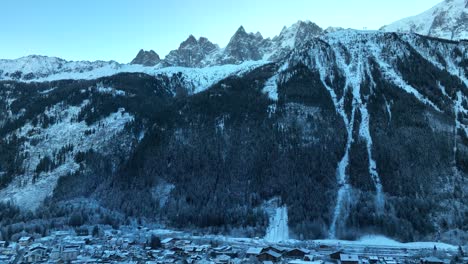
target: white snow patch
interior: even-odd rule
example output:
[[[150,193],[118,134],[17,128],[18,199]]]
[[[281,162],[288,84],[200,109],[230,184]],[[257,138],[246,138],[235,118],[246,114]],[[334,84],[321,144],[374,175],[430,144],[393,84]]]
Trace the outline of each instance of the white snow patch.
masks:
[[[111,87],[104,87],[101,82],[97,87],[97,91],[102,94],[109,94],[113,96],[126,96],[126,92],[121,90],[116,89]]]
[[[288,218],[287,207],[283,206],[275,209],[275,213],[270,217],[269,224],[265,238],[265,240],[269,242],[276,243],[283,241],[288,241],[289,237]]]
[[[376,188],[376,202],[375,202],[377,209],[377,213],[383,213],[385,201],[383,191],[383,187],[381,182],[380,177],[377,171],[377,166],[375,161],[372,156],[372,138],[370,132],[369,125],[370,119],[368,111],[365,105],[361,104],[360,110],[361,116],[361,124],[359,132],[361,137],[365,139],[366,143],[367,151],[368,155],[369,163],[368,169],[375,188]]]
[[[413,87],[408,84],[403,80],[399,74],[397,74],[393,68],[382,60],[381,59],[379,55],[374,53],[374,56],[376,59],[382,72],[387,79],[391,81],[397,86],[404,90],[406,92],[413,95],[414,96],[421,102],[430,106],[436,110],[436,111],[441,112],[440,108],[427,98],[420,93]]]
[[[271,100],[276,101],[278,100],[278,90],[277,92],[278,86],[278,75],[274,75],[274,76],[267,80],[263,89],[263,93],[266,93]]]
[[[384,27],[383,30],[389,32],[413,32],[424,35],[428,35],[441,38],[457,40],[462,39],[468,39],[468,33],[466,30],[467,26],[463,22],[463,17],[468,16],[468,8],[466,8],[467,0],[445,0],[428,10],[418,15],[402,19]],[[437,22],[443,22],[443,25],[437,26]]]
[[[160,74],[170,76],[181,73],[186,81],[193,83],[195,89],[194,94],[205,90],[215,83],[234,74],[240,76],[248,72],[269,62],[267,61],[247,61],[240,64],[213,66],[202,68],[172,67],[166,67],[162,68],[160,64],[153,67],[148,67],[140,65],[123,64],[119,64],[115,62],[70,62],[57,58],[37,56],[29,56],[15,60],[0,60],[0,71],[4,73],[0,76],[0,80],[16,80],[10,75],[6,76],[5,73],[11,74],[17,71],[23,72],[23,76],[29,73],[35,74],[35,78],[29,80],[19,79],[19,81],[28,82],[44,82],[69,79],[76,80],[90,80],[114,75],[120,73],[144,73],[150,75],[155,76]],[[102,92],[107,92],[105,88]]]
[[[339,245],[346,246],[344,245],[363,246],[376,246],[395,247],[411,249],[433,249],[435,245],[439,249],[448,250],[452,251],[457,250],[456,246],[444,243],[436,242],[416,242],[404,243],[388,238],[384,236],[372,235],[368,235],[370,236],[365,236],[356,241],[336,240],[331,239],[329,240],[316,240],[314,241],[321,244],[330,245]]]
[[[163,182],[155,186],[152,191],[152,195],[155,200],[159,201],[159,207],[162,208],[165,206],[170,196],[171,191],[175,188],[175,185]]]
[[[92,125],[88,126],[85,121],[79,122],[75,122],[80,110],[89,103],[86,99],[80,106],[65,106],[62,102],[45,111],[46,115],[56,117],[57,122],[44,129],[39,125],[34,128],[30,122],[15,132],[20,137],[24,137],[27,139],[21,147],[21,153],[27,157],[23,164],[25,171],[23,175],[18,175],[10,185],[0,191],[0,200],[10,200],[14,202],[23,209],[32,210],[36,209],[46,197],[51,195],[59,177],[75,172],[80,166],[74,162],[73,156],[79,151],[85,152],[97,146],[103,146],[123,129],[125,124],[133,120],[133,116],[127,113],[122,109],[114,113]],[[53,154],[68,144],[73,145],[73,153],[68,153],[65,163],[50,172],[43,172],[38,175],[38,180],[32,184],[33,175],[36,174],[35,170],[41,159],[47,156],[53,159]],[[95,130],[90,135],[86,136],[85,131]],[[31,144],[34,140],[37,143]]]

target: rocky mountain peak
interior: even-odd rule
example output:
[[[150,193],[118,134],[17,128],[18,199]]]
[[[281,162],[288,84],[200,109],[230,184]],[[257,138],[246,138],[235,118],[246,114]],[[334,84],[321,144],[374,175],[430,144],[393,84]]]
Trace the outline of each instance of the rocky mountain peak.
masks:
[[[161,60],[159,56],[156,52],[152,50],[148,51],[141,49],[138,53],[136,57],[132,60],[131,64],[137,64],[145,66],[154,66],[158,64]]]
[[[247,34],[247,33],[244,27],[241,25],[236,32],[235,35],[240,34]]]
[[[201,67],[206,66],[204,62],[208,56],[220,48],[214,44],[204,37],[200,37],[198,40],[191,34],[184,42],[182,42],[178,49],[172,51],[167,55],[165,59],[165,63],[171,66],[196,67]]]
[[[300,42],[306,41],[323,33],[323,29],[314,23],[310,21],[299,21],[290,27],[284,27],[279,36],[274,39],[274,41],[279,43],[281,47],[285,47],[292,48],[296,46]]]
[[[179,48],[180,49],[190,48],[197,45],[198,43],[197,39],[192,35],[190,35],[186,40],[182,42]]]
[[[273,38],[270,46],[265,53],[268,54],[267,59],[272,61],[276,61],[281,59],[291,52],[291,50],[298,46],[299,46],[313,38],[318,36],[324,33],[323,29],[314,23],[309,21],[299,21],[289,27],[284,27],[279,35]]]
[[[247,33],[242,25],[241,25],[230,40],[227,46],[224,51],[223,57],[221,63],[230,63],[237,64],[244,61],[251,60],[260,60],[263,56],[262,51],[265,47],[269,45],[269,41],[264,39],[262,35],[259,32],[255,33]]]

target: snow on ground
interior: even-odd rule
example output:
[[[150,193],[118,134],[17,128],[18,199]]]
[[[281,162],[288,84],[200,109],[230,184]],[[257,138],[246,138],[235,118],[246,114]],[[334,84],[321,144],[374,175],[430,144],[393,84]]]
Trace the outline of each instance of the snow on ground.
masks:
[[[373,248],[392,248],[416,250],[433,250],[434,246],[436,246],[438,250],[443,250],[455,252],[458,250],[458,246],[439,242],[432,242],[428,241],[424,242],[413,242],[403,243],[381,235],[366,235],[355,241],[332,239],[304,240],[288,239],[277,242],[268,241],[264,238],[256,238],[236,237],[221,235],[206,234],[204,235],[194,235],[184,232],[167,229],[155,229],[150,231],[157,235],[169,235],[173,237],[191,239],[214,240],[260,247],[276,244],[287,247],[302,247],[305,245],[317,246],[318,245],[327,245],[332,247],[355,248],[361,249],[366,247]]]
[[[205,90],[215,83],[232,75],[242,75],[269,62],[265,61],[247,61],[240,64],[224,65],[201,68],[173,67],[161,67],[161,65],[157,65],[153,67],[146,67],[141,65],[121,64],[114,62],[68,62],[58,58],[38,56],[29,56],[15,60],[0,60],[0,80],[16,80],[10,75],[18,71],[22,72],[23,76],[19,81],[30,82],[44,82],[71,79],[78,80],[90,80],[114,75],[120,73],[143,73],[154,76],[159,74],[170,76],[180,73],[185,77],[185,80],[193,84],[195,89],[194,94]],[[23,77],[28,74],[34,74],[34,78],[28,79]],[[8,77],[5,73],[9,73]]]
[[[288,241],[289,237],[288,219],[287,206],[281,204],[281,199],[277,197],[265,202],[264,207],[265,212],[269,215],[269,225],[266,231],[266,236],[265,234],[264,240],[269,242],[276,243],[283,241]]]
[[[455,135],[457,136],[459,132],[460,128],[465,134],[465,136],[468,136],[468,125],[463,124],[459,119],[460,113],[464,114],[464,115],[468,114],[468,110],[464,108],[463,103],[464,100],[468,102],[468,99],[464,97],[461,91],[458,91],[456,95],[457,95],[457,100],[455,101],[453,109],[455,114],[455,122],[456,128]],[[457,144],[454,144],[454,150],[456,153],[457,149]]]
[[[75,162],[73,156],[79,151],[87,151],[96,146],[103,146],[123,129],[125,124],[133,120],[133,116],[121,109],[89,127],[85,121],[80,122],[76,122],[76,118],[81,108],[88,104],[87,100],[80,106],[66,106],[60,103],[52,107],[45,112],[49,116],[54,116],[58,122],[44,129],[39,126],[33,127],[30,122],[15,132],[21,137],[25,137],[26,140],[21,148],[21,153],[27,155],[23,165],[25,173],[16,177],[10,185],[0,191],[0,200],[10,200],[22,208],[33,210],[38,207],[47,196],[51,195],[58,179],[62,176],[75,172],[79,167]],[[68,153],[64,163],[50,172],[41,172],[38,176],[36,182],[32,183],[33,176],[37,166],[42,158],[47,156],[53,158],[54,153],[57,153],[60,149],[70,143],[74,148],[72,153]],[[94,129],[94,132],[86,136],[84,131],[90,131]]]
[[[439,242],[416,242],[404,243],[388,238],[384,236],[374,235],[368,235],[370,236],[365,236],[356,241],[337,240],[333,239],[321,240],[314,240],[314,242],[326,245],[340,245],[344,246],[348,245],[355,246],[375,246],[394,247],[398,247],[410,249],[433,249],[435,245],[438,249],[449,250],[453,251],[458,249],[458,247],[453,245],[448,244]]]
[[[109,94],[115,97],[116,96],[126,96],[126,92],[121,90],[116,89],[111,87],[104,87],[102,83],[101,83],[97,85],[97,92],[101,93],[102,94]]]
[[[214,66],[203,68],[169,67],[155,70],[155,71],[147,67],[143,67],[144,73],[152,75],[165,74],[163,75],[171,76],[180,73],[184,75],[186,80],[190,81],[195,87],[193,93],[197,93],[201,92],[205,90],[214,84],[230,76],[241,76],[249,72],[254,69],[269,63],[270,62],[264,61],[248,61],[237,65],[228,65]]]
[[[372,150],[372,145],[373,143],[369,127],[370,120],[370,116],[367,109],[367,105],[361,104],[360,108],[361,118],[361,123],[359,131],[360,135],[366,142],[368,157],[369,160],[368,169],[372,179],[373,184],[376,189],[376,202],[375,202],[377,209],[378,213],[382,213],[384,209],[385,197],[384,198],[383,187],[377,169],[377,165],[375,160],[373,159]]]
[[[382,72],[387,79],[393,82],[393,84],[402,89],[406,92],[413,95],[417,99],[421,102],[430,106],[436,110],[436,111],[441,112],[440,108],[413,87],[406,83],[403,79],[400,74],[395,71],[392,66],[385,62],[377,52],[373,54]]]
[[[265,240],[269,242],[273,242],[275,243],[283,241],[287,241],[289,238],[288,217],[286,205],[275,209],[275,214],[271,216],[269,222],[269,226],[266,233]]]
[[[157,201],[159,201],[159,207],[162,208],[165,206],[170,196],[171,191],[175,188],[175,185],[169,183],[163,182],[161,182],[152,189],[152,197]]]
[[[425,35],[448,39],[468,39],[468,33],[462,17],[468,16],[467,0],[445,0],[428,10],[418,15],[402,19],[384,27],[383,30],[389,32],[413,32]],[[443,25],[436,25],[442,21]]]
[[[461,43],[456,45],[454,44],[447,45],[447,43],[443,42],[425,42],[424,40],[417,36],[407,34],[401,35],[402,39],[411,45],[416,52],[420,54],[423,58],[430,62],[441,70],[448,71],[451,75],[459,77],[468,87],[468,80],[463,72],[464,68],[460,65],[462,57],[453,58],[453,55],[457,49],[466,58],[466,53],[467,49],[465,45]],[[452,56],[440,56],[440,54],[451,54]],[[443,60],[442,62],[439,60]]]
[[[263,93],[266,93],[271,100],[276,101],[278,100],[278,92],[277,90],[278,86],[277,81],[278,83],[278,75],[274,75],[274,76],[267,80],[263,89]]]

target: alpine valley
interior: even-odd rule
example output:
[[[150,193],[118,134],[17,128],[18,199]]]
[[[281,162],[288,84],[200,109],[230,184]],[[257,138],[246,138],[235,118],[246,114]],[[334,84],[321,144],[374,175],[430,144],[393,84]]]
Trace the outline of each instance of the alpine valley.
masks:
[[[141,50],[131,63],[72,61],[35,55],[13,60],[0,60],[0,233],[6,239],[19,231],[18,222],[54,225],[69,224],[98,224],[158,223],[172,228],[205,232],[264,237],[273,218],[287,221],[280,232],[297,239],[335,238],[353,239],[365,234],[380,234],[403,241],[438,240],[458,244],[468,241],[468,80],[467,1],[446,0],[435,8],[437,25],[403,27],[389,26],[380,31],[366,31],[332,28],[324,30],[312,22],[302,21],[284,29],[275,38],[265,38],[259,33],[249,33],[241,26],[223,49],[203,37],[190,36],[163,59],[154,51]],[[429,32],[414,29],[431,28]]]

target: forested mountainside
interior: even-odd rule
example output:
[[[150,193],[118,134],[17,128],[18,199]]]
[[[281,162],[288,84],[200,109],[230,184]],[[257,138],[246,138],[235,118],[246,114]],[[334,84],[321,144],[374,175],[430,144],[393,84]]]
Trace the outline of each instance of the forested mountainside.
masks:
[[[295,41],[273,59],[248,58],[241,64],[194,68],[172,67],[126,72],[121,69],[92,78],[39,81],[6,79],[0,82],[1,136],[0,153],[1,199],[36,214],[28,217],[47,219],[79,214],[84,222],[99,221],[98,214],[108,222],[138,219],[163,223],[178,228],[201,228],[224,233],[241,229],[253,236],[263,234],[269,220],[262,207],[266,201],[279,197],[287,209],[291,236],[298,238],[319,238],[328,237],[353,238],[365,233],[379,233],[406,241],[431,238],[438,234],[443,240],[465,239],[468,228],[468,44],[409,34],[341,30]],[[85,201],[101,208],[98,213],[87,207],[69,206],[78,201]],[[237,50],[251,49],[255,45],[241,43]],[[115,212],[109,221],[109,211]]]

